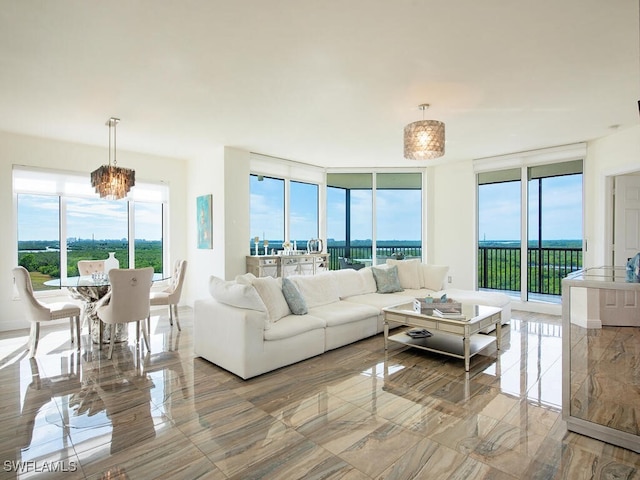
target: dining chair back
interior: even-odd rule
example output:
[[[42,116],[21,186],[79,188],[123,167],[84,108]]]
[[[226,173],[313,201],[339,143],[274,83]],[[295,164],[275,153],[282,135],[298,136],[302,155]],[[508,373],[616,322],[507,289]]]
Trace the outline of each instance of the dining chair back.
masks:
[[[139,269],[111,269],[108,274],[111,287],[110,291],[99,303],[96,312],[101,321],[99,338],[100,348],[102,345],[103,323],[112,324],[137,322],[137,346],[139,342],[139,335],[141,323],[145,342],[148,350],[150,350],[145,319],[149,319],[150,309],[149,297],[154,271],[153,266]],[[116,335],[111,334],[108,358],[111,359]]]
[[[187,260],[176,260],[173,273],[171,277],[169,286],[161,291],[151,293],[150,298],[150,304],[153,306],[167,305],[169,309],[170,325],[173,325],[174,313],[178,330],[181,331],[178,315],[178,307],[185,278],[187,264]]]
[[[80,276],[85,276],[90,275],[94,273],[100,273],[104,272],[105,268],[105,260],[80,260],[77,264],[78,271]]]
[[[29,344],[30,357],[34,357],[36,352],[39,339],[40,322],[51,321],[66,318],[70,318],[71,338],[71,342],[74,343],[74,322],[75,324],[75,340],[77,341],[76,348],[80,349],[80,316],[81,310],[79,306],[73,303],[65,302],[59,302],[47,304],[43,304],[35,297],[31,278],[28,271],[23,266],[18,266],[12,270],[16,288],[19,294],[20,300],[27,318],[31,323],[30,339]]]

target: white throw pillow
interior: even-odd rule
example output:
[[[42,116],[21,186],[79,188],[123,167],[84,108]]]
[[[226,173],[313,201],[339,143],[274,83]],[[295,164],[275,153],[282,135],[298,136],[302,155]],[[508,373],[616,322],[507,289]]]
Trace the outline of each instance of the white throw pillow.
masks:
[[[395,265],[398,269],[398,276],[402,289],[421,289],[421,283],[420,272],[419,268],[421,263],[418,259],[404,260],[387,259],[386,264],[391,266]]]
[[[377,289],[377,285],[373,274],[371,265],[360,270],[356,272],[362,277],[364,288],[363,294],[376,293]]]
[[[244,273],[246,274],[238,275],[235,277],[235,281],[240,284],[247,285],[252,285],[256,278],[257,278],[254,274],[250,273]]]
[[[340,297],[338,289],[337,283],[332,273],[325,272],[314,275],[301,275],[289,277],[296,286],[304,298],[309,309],[320,306],[340,301]]]
[[[443,289],[446,275],[449,269],[449,267],[445,265],[432,265],[420,264],[420,271],[422,275],[422,287],[425,288],[436,291]]]
[[[256,290],[252,285],[244,285],[231,281],[227,281],[212,275],[209,282],[209,291],[212,297],[220,303],[242,308],[260,311],[267,312],[267,308]]]
[[[282,282],[272,277],[263,277],[254,279],[253,284],[266,307],[269,318],[271,322],[275,322],[284,317],[291,314],[291,312],[282,291],[281,283]]]

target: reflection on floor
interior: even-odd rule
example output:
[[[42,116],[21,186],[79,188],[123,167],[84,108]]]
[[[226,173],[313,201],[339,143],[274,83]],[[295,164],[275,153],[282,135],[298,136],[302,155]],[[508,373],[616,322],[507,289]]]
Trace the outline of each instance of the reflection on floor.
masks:
[[[118,345],[111,361],[84,336],[79,355],[70,343],[66,324],[44,331],[35,361],[25,353],[28,331],[0,333],[0,426],[0,478],[133,478],[294,479],[298,478],[387,479],[640,478],[640,455],[567,431],[561,417],[561,318],[515,311],[511,327],[504,329],[503,351],[488,350],[472,359],[471,371],[465,374],[462,361],[396,345],[385,355],[380,335],[245,382],[192,354],[192,310],[183,307],[181,314],[182,333],[170,327],[166,316],[152,318],[151,353],[139,358],[132,343]]]
[[[571,366],[571,410],[572,416],[636,435],[640,435],[640,329],[633,327],[604,327],[600,329],[586,329],[572,324],[571,335],[572,343]]]

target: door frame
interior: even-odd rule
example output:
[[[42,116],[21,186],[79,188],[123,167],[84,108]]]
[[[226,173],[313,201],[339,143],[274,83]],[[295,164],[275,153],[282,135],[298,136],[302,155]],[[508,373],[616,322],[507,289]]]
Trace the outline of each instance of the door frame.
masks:
[[[631,174],[640,174],[640,169],[629,167],[619,170],[607,172],[604,177],[605,187],[605,226],[605,237],[606,249],[604,259],[605,257],[607,265],[614,265],[614,250],[613,246],[614,232],[614,181],[615,177]]]

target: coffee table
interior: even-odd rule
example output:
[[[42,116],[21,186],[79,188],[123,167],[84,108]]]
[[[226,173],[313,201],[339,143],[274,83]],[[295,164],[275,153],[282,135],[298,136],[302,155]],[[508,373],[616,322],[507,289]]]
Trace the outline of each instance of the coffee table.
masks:
[[[462,314],[466,316],[464,320],[440,317],[421,313],[414,311],[413,303],[405,303],[383,309],[384,319],[384,348],[388,350],[388,342],[392,341],[425,350],[463,359],[465,363],[465,371],[469,372],[470,358],[494,342],[499,351],[501,346],[501,308],[490,306],[471,304],[462,304]],[[406,334],[404,329],[399,333],[389,336],[389,322],[416,328],[425,328],[433,335],[425,338],[413,338]],[[478,333],[491,325],[495,325],[495,336]]]

